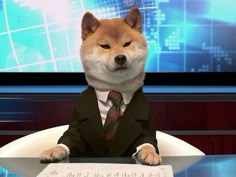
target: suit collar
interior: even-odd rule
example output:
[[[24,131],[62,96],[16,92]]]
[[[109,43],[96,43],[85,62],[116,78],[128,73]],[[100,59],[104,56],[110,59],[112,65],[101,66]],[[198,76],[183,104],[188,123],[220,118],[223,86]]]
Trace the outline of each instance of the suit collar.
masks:
[[[143,93],[142,88],[140,88],[140,89],[136,91],[132,99],[131,99],[130,103],[127,107],[127,108],[124,113],[125,115],[133,117],[138,120],[147,120],[148,118],[148,105]]]
[[[129,104],[124,112],[124,114],[123,116],[133,117],[138,120],[147,120],[148,118],[148,107],[147,102],[145,98],[141,87],[140,89],[135,92]],[[89,86],[87,90],[80,96],[80,100],[81,102],[80,107],[81,117],[83,117],[87,119],[89,118],[98,117],[101,119],[100,113],[97,101],[96,94],[94,88]]]
[[[108,95],[111,90],[104,91],[102,90],[95,89],[95,91],[97,98],[101,101],[106,103],[108,98]],[[121,92],[123,98],[124,104],[127,104],[125,105],[129,104],[134,94],[134,92],[128,91],[124,92]]]

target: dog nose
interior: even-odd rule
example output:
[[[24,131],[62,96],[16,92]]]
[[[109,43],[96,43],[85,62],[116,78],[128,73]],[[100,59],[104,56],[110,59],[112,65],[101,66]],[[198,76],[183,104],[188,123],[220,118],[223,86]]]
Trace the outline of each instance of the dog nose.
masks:
[[[126,61],[126,56],[124,55],[119,55],[115,57],[115,62],[120,65],[123,65]]]

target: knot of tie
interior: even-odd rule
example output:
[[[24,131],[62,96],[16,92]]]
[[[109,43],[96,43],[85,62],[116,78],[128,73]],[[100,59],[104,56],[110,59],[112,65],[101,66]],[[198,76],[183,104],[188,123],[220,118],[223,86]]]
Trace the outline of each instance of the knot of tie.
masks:
[[[110,91],[108,97],[108,99],[112,101],[113,104],[117,107],[119,107],[121,105],[122,99],[122,94],[120,92],[114,91]]]

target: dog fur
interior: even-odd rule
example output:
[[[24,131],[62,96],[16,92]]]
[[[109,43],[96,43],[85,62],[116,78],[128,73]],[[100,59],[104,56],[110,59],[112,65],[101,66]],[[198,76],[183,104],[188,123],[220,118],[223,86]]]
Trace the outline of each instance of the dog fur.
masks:
[[[100,90],[113,90],[125,92],[135,92],[141,87],[142,87],[145,76],[144,70],[147,54],[147,43],[144,36],[142,34],[142,21],[141,14],[138,8],[134,7],[128,13],[124,19],[119,18],[99,20],[89,12],[85,13],[82,20],[82,40],[83,40],[80,51],[81,59],[85,73],[86,79],[89,85]],[[158,165],[160,162],[160,157],[152,147],[148,146],[143,146],[137,154],[137,158],[144,164],[153,165]],[[66,158],[68,156],[64,148],[60,146],[56,146],[51,149],[44,151],[40,157],[42,162],[52,162],[59,161]]]
[[[81,48],[81,58],[85,72],[86,78],[89,84],[95,88],[104,90],[111,89],[118,91],[135,91],[143,85],[144,75],[145,77],[144,69],[147,53],[147,45],[146,41],[144,37],[141,33],[141,19],[136,17],[135,21],[131,19],[131,16],[140,15],[138,10],[134,9],[127,16],[124,20],[118,18],[110,20],[106,19],[98,21],[91,13],[86,13],[83,19],[82,24],[82,36],[83,42]],[[126,63],[121,66],[114,62],[114,58],[119,55],[125,55],[127,60]],[[100,46],[110,47],[110,49],[105,49]]]

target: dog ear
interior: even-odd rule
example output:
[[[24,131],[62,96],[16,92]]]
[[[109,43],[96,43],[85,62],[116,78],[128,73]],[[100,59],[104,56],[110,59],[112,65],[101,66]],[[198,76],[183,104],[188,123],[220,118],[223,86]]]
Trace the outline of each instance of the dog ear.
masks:
[[[141,33],[142,31],[142,17],[141,13],[137,7],[133,7],[128,13],[126,17],[124,18],[124,22],[128,24],[131,28]]]
[[[85,40],[90,34],[94,33],[100,24],[99,20],[95,17],[94,17],[92,13],[88,12],[86,12],[83,17],[82,20],[82,40]]]

